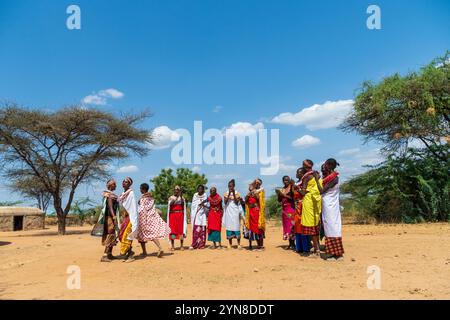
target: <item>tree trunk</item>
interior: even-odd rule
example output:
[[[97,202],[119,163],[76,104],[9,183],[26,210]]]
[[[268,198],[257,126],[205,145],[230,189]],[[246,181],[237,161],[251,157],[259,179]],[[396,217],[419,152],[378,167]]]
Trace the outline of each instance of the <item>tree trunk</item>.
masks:
[[[61,235],[65,235],[66,233],[66,220],[64,216],[60,216],[58,213],[58,234]]]
[[[61,202],[61,198],[58,196],[54,196],[54,207],[57,215],[58,225],[58,234],[61,235],[65,235],[66,233],[66,216],[62,208]]]

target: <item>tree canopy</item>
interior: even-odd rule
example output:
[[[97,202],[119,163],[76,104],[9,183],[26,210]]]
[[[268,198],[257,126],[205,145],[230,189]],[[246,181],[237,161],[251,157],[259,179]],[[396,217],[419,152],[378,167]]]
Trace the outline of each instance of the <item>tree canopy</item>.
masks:
[[[422,68],[417,72],[411,72],[404,76],[397,74],[384,78],[381,82],[376,84],[370,81],[364,82],[355,100],[353,113],[349,116],[341,127],[345,131],[354,131],[363,136],[368,140],[374,140],[383,144],[385,149],[388,153],[397,152],[406,152],[407,148],[416,142],[419,141],[435,155],[440,161],[446,161],[449,156],[448,148],[436,148],[436,146],[450,142],[450,55],[448,51],[443,57],[435,59],[432,63]]]
[[[32,175],[27,177],[25,176],[18,176],[14,177],[8,187],[12,190],[17,192],[28,198],[31,198],[35,200],[38,208],[45,212],[47,212],[48,207],[50,203],[52,196],[47,190],[39,178]]]
[[[154,188],[152,191],[156,203],[161,204],[167,204],[169,196],[173,194],[174,189],[177,185],[181,187],[183,192],[183,196],[190,202],[199,184],[206,185],[208,181],[204,174],[198,174],[187,168],[178,168],[174,176],[173,170],[169,168],[170,169],[162,169],[159,175],[150,180],[153,184]]]
[[[139,124],[149,116],[148,112],[132,115],[122,115],[118,116],[105,111],[77,106],[71,106],[52,111],[47,111],[43,109],[29,109],[13,103],[5,103],[0,109],[0,162],[3,176],[9,180],[16,180],[21,178],[34,177],[38,179],[46,191],[51,194],[54,207],[58,217],[58,230],[60,234],[65,234],[65,219],[70,210],[77,187],[82,183],[94,179],[105,178],[108,174],[108,167],[113,160],[126,158],[132,153],[142,156],[148,153],[148,143],[152,142],[151,131],[139,128]],[[63,205],[63,195],[68,197]]]
[[[437,59],[417,72],[412,72],[403,77],[398,74],[387,77],[377,84],[365,82],[355,100],[354,110],[345,121],[341,128],[346,131],[354,131],[364,136],[366,141],[374,140],[382,144],[387,160],[365,173],[355,177],[343,184],[342,191],[350,195],[349,202],[355,206],[363,213],[382,221],[396,222],[445,221],[450,220],[450,159],[449,154],[450,130],[450,61],[448,51],[445,56]]]

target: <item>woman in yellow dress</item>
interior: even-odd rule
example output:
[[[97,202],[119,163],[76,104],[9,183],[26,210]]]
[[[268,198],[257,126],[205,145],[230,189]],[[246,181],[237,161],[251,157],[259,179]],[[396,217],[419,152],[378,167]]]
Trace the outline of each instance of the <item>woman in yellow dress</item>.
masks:
[[[302,234],[304,235],[311,236],[313,242],[314,254],[316,255],[320,255],[319,241],[320,227],[320,219],[322,207],[321,194],[317,185],[315,177],[318,173],[312,170],[312,166],[305,168],[307,171],[302,180],[302,187],[301,192],[304,196],[302,202],[302,217],[301,221],[302,227]],[[320,179],[317,183],[321,183]]]

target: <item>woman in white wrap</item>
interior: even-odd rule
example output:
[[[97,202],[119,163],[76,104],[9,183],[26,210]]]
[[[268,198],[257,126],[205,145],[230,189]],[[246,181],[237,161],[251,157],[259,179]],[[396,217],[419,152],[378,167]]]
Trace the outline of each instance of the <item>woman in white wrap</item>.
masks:
[[[119,239],[121,243],[121,247],[120,251],[121,255],[125,258],[128,263],[134,260],[134,253],[132,250],[132,240],[137,237],[138,229],[138,214],[137,205],[134,192],[131,188],[133,181],[130,177],[126,177],[123,181],[122,185],[125,191],[119,196],[118,201],[121,206],[125,211],[125,217],[121,225],[119,236]]]
[[[335,159],[328,159],[322,167],[322,176],[323,178],[322,183],[323,187],[318,183],[317,183],[319,190],[322,195],[322,221],[326,238],[325,243],[325,251],[327,255],[327,260],[342,260],[343,258],[344,250],[342,242],[342,228],[340,207],[339,200],[340,193],[339,186],[339,174],[335,170],[338,164]],[[316,181],[318,181],[318,175],[315,174]]]
[[[201,204],[208,198],[205,192],[205,188],[202,184],[197,187],[197,193],[195,193],[192,200],[191,209],[191,226],[193,234],[192,237],[192,245],[190,246],[190,250],[197,249],[204,249],[206,244],[206,234],[207,218],[208,208]]]
[[[227,248],[231,250],[232,244],[232,239],[237,239],[238,249],[242,249],[240,244],[241,236],[241,218],[244,222],[244,212],[241,203],[241,198],[240,193],[235,190],[235,181],[233,178],[228,184],[228,191],[224,195],[224,199],[225,207],[224,211],[223,224],[226,230],[226,235],[229,242]]]

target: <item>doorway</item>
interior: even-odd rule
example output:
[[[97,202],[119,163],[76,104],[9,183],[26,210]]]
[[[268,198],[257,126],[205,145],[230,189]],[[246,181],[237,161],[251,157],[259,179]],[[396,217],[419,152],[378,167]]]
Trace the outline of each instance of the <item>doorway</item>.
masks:
[[[21,216],[14,216],[14,225],[13,230],[15,231],[19,231],[23,230],[23,218],[25,217]]]

